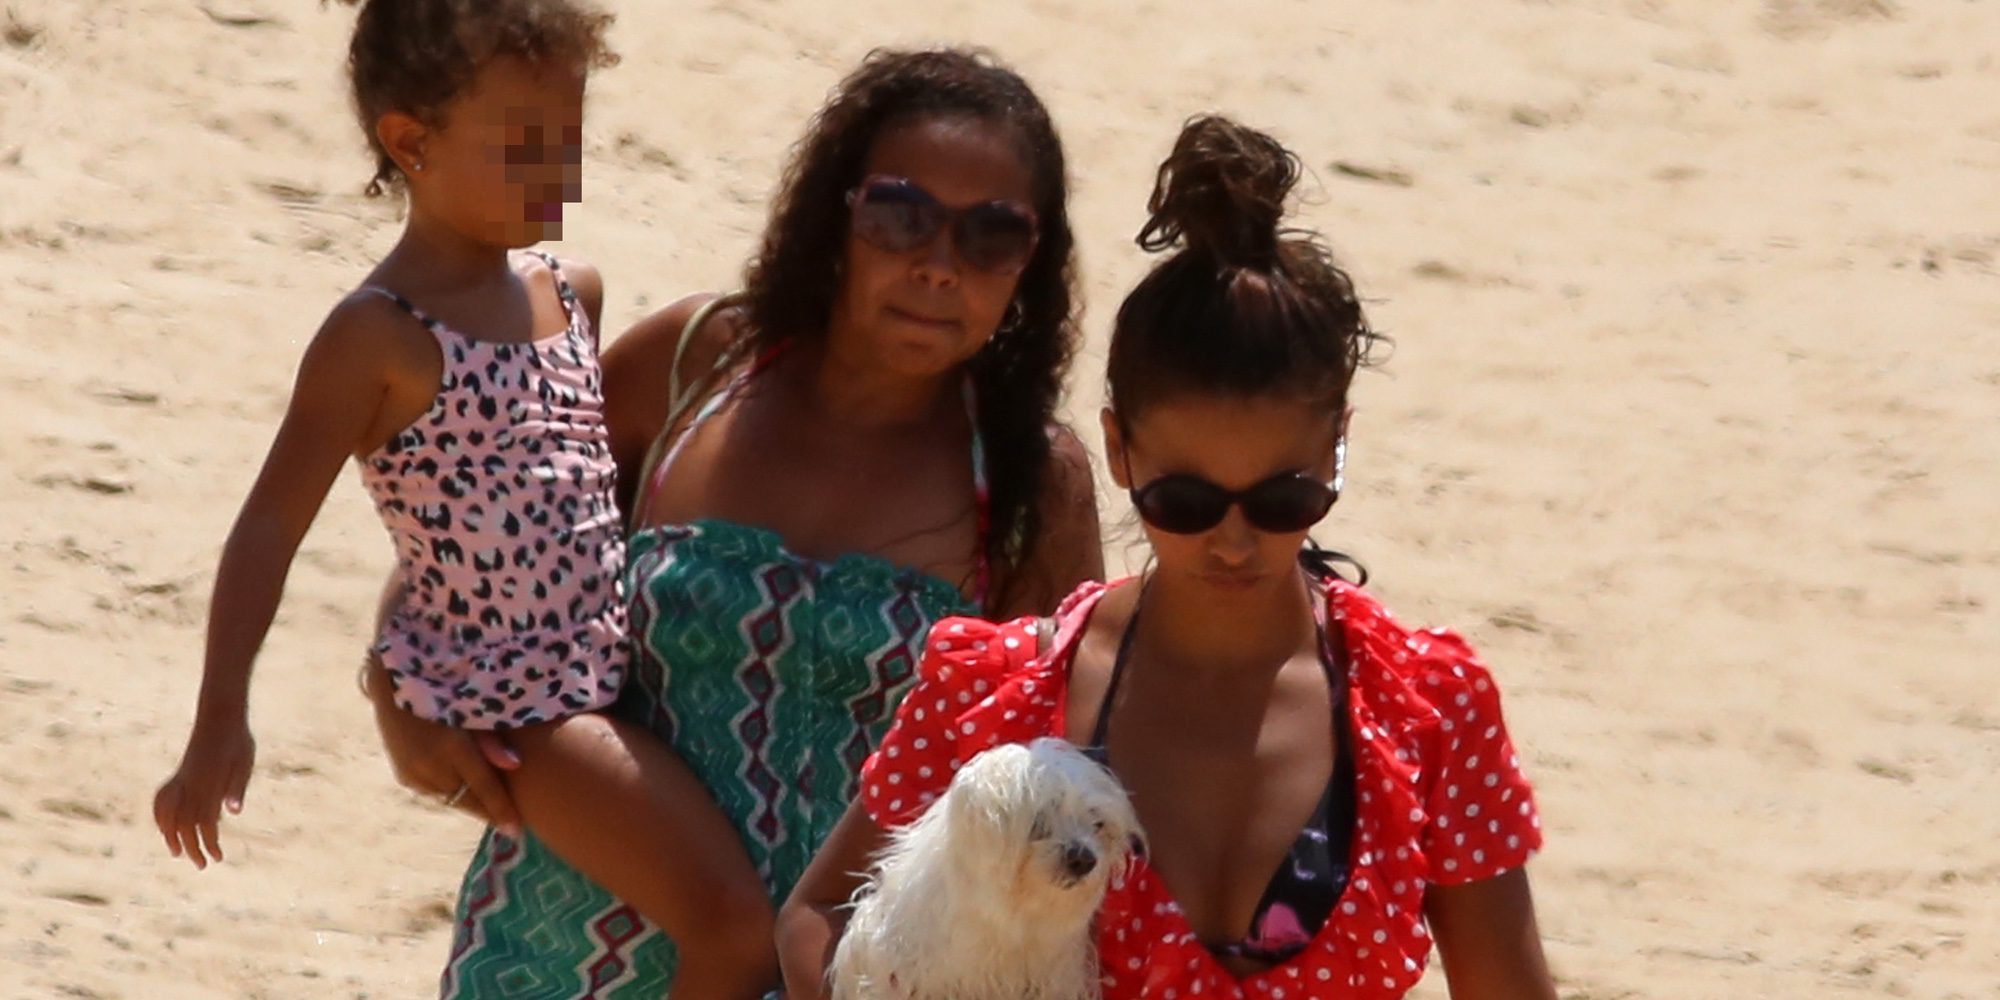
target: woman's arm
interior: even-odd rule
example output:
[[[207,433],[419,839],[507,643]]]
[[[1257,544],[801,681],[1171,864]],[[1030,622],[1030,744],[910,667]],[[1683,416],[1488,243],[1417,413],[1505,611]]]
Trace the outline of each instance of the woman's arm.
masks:
[[[379,734],[396,780],[404,787],[421,794],[450,798],[462,785],[467,792],[456,804],[459,809],[486,821],[511,837],[521,836],[521,816],[499,772],[519,768],[520,759],[498,733],[460,730],[419,718],[394,704],[391,679],[380,663],[372,660],[363,669],[363,686],[373,709]]]
[[[993,619],[1002,621],[1025,615],[1048,615],[1063,599],[1085,581],[1102,580],[1105,572],[1094,478],[1086,449],[1070,429],[1059,426],[1051,429],[1051,451],[1038,505],[1041,533],[1027,560],[1000,588],[1001,605],[991,610]]]
[[[829,994],[827,971],[850,914],[845,906],[862,883],[870,860],[886,842],[887,835],[858,802],[852,803],[813,858],[777,916],[776,941],[788,1000],[824,1000]]]
[[[1452,1000],[1555,1000],[1557,995],[1543,952],[1526,871],[1518,867],[1494,877],[1455,886],[1430,886],[1425,893],[1425,913],[1441,953]]]

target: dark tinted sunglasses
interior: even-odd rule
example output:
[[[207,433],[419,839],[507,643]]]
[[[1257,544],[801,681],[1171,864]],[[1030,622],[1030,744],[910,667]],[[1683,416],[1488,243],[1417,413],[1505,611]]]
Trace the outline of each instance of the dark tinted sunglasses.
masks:
[[[949,227],[955,252],[969,267],[990,273],[1013,274],[1027,267],[1038,241],[1038,220],[1032,208],[1014,201],[998,200],[952,209],[906,178],[872,174],[847,194],[853,233],[872,246],[893,253],[905,253],[928,245]]]
[[[1131,493],[1132,502],[1142,518],[1155,528],[1175,534],[1196,534],[1210,530],[1222,522],[1233,505],[1240,505],[1248,522],[1260,531],[1281,534],[1308,530],[1330,510],[1338,495],[1336,486],[1301,473],[1285,473],[1264,480],[1242,491],[1230,491],[1197,476],[1178,474],[1164,476]]]

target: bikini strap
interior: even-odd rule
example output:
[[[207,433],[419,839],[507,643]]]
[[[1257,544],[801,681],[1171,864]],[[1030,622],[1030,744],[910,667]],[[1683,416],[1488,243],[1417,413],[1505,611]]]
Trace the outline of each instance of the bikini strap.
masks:
[[[1317,583],[1324,584],[1337,580],[1349,583],[1356,587],[1364,587],[1370,579],[1367,570],[1358,560],[1346,553],[1324,547],[1314,539],[1308,537],[1301,549],[1298,559],[1307,572]],[[1351,581],[1336,567],[1341,565],[1349,567],[1355,575]]]
[[[564,275],[557,259],[554,255],[538,250],[530,250],[529,252],[544,262],[549,269],[555,282],[559,297],[567,312],[577,305],[577,296]]]
[[[1350,753],[1344,720],[1347,701],[1346,657],[1334,639],[1334,630],[1329,627],[1324,599],[1315,599],[1312,603],[1319,648],[1319,660],[1328,684],[1335,722],[1334,735],[1339,755],[1344,757]],[[1145,587],[1151,585],[1148,578],[1141,591],[1120,641],[1088,746],[1103,751],[1105,747],[1113,701],[1131,650],[1144,603]]]
[[[369,284],[360,286],[357,290],[387,299],[403,310],[434,334],[441,334],[445,329],[444,324],[428,314],[402,295],[381,286]]]
[[[709,396],[685,428],[677,436],[674,429],[694,402],[703,398],[690,388],[685,393],[679,383],[678,370],[686,346],[715,311],[738,300],[741,296],[732,294],[714,299],[699,308],[683,329],[670,374],[668,412],[644,462],[628,528],[635,529],[646,522],[646,516],[671,464],[699,426],[715,414],[741,387],[765,369],[790,346],[791,340],[782,341],[768,349],[740,373]],[[731,341],[695,386],[707,385],[740,361],[753,342],[751,338],[741,336]]]
[[[660,481],[664,476],[664,461],[686,433],[676,436],[674,432],[678,423],[698,396],[684,387],[681,377],[682,362],[689,347],[709,318],[722,309],[740,302],[744,296],[740,291],[718,296],[702,304],[683,326],[668,371],[668,410],[659,430],[650,445],[641,468],[632,508],[627,515],[627,532],[635,530],[644,523]],[[695,385],[706,385],[740,360],[748,345],[748,338],[738,338],[725,347],[708,371],[704,372]]]
[[[643,492],[635,506],[634,525],[643,524],[652,502],[673,463],[693,435],[747,384],[771,364],[789,344],[789,340],[770,348],[725,385],[709,396],[681,433],[669,441],[667,437],[672,428],[672,423],[663,428],[661,440],[656,441],[657,459],[652,462],[639,484]],[[669,420],[677,421],[684,407],[675,406]]]
[[[976,514],[977,518],[975,564],[972,600],[979,610],[988,614],[992,572],[990,555],[992,525],[990,491],[985,446],[980,429],[977,390],[969,373],[964,382],[963,393],[971,435]]]
[[[1146,592],[1152,582],[1149,577],[1143,582],[1131,616],[1122,635],[1114,660],[1112,671],[1098,709],[1098,713],[1088,745],[1103,754],[1108,761],[1108,749],[1106,744],[1113,701],[1127,663],[1137,630]]]
[[[556,257],[549,253],[538,250],[526,251],[542,261],[549,269],[557,290],[560,305],[572,327],[577,326],[580,320],[594,348],[601,347],[599,331],[587,319],[582,312],[579,299],[573,288],[568,282]]]
[[[433,317],[402,295],[380,285],[366,284],[356,290],[388,299],[409,314],[434,334],[441,334],[448,329],[442,322]],[[529,252],[543,261],[549,268],[556,285],[558,296],[566,317],[574,324],[579,314],[577,296],[565,277],[556,258],[552,255],[544,252],[530,250]],[[594,343],[597,332],[591,328],[590,332]]]
[[[740,291],[717,296],[700,305],[684,326],[676,345],[668,374],[668,384],[670,413],[669,425],[685,411],[687,404],[683,397],[682,368],[684,358],[691,344],[695,341],[698,332],[713,315],[722,309],[740,304],[746,296]],[[726,349],[708,371],[701,376],[704,381],[713,377],[734,360],[734,351]]]

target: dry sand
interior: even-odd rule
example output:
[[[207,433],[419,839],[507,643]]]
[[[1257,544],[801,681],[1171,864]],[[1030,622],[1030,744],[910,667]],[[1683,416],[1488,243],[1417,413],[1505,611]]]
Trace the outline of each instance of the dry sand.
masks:
[[[602,266],[612,331],[680,293],[730,284],[758,229],[786,147],[839,75],[873,44],[974,39],[1017,63],[1052,105],[1071,152],[1093,346],[1078,363],[1071,412],[1093,442],[1105,326],[1145,259],[1131,245],[1154,167],[1185,114],[1219,108],[1277,131],[1315,170],[1304,217],[1330,234],[1399,347],[1385,374],[1362,378],[1347,499],[1326,538],[1363,555],[1404,618],[1461,626],[1497,668],[1551,834],[1534,871],[1548,947],[1566,997],[2000,997],[2000,342],[2000,5],[1964,0],[1309,2],[851,0],[838,5],[737,2],[626,5],[615,38],[627,61],[596,81],[588,125],[588,195],[559,249]],[[204,604],[220,542],[279,415],[304,336],[397,232],[393,210],[356,195],[369,167],[345,108],[339,65],[353,11],[296,0],[0,0],[0,385],[15,432],[0,438],[0,541],[0,995],[27,997],[413,997],[427,994],[448,939],[448,902],[475,829],[393,787],[349,673],[388,550],[360,489],[344,480],[304,549],[254,693],[262,765],[221,867],[200,875],[166,857],[148,819],[150,793],[179,753],[197,681]]]

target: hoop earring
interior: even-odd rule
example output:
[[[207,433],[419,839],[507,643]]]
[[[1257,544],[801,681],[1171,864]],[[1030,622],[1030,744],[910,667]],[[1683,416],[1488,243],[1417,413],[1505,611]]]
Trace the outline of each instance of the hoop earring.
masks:
[[[1016,332],[1021,329],[1024,322],[1024,310],[1019,299],[1013,299],[1009,304],[1003,316],[1001,324],[996,330],[996,334],[1002,334]]]
[[[1330,487],[1337,502],[1344,486],[1344,474],[1346,461],[1347,443],[1343,434],[1337,441],[1334,451],[1334,469]]]

